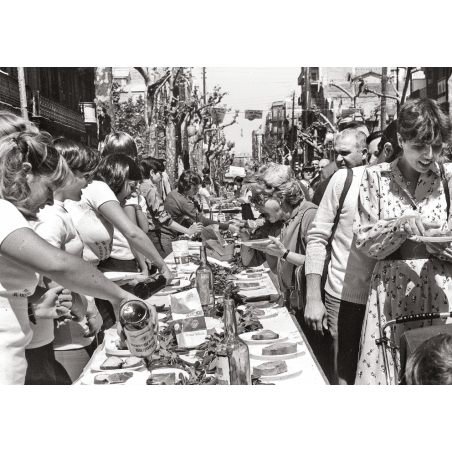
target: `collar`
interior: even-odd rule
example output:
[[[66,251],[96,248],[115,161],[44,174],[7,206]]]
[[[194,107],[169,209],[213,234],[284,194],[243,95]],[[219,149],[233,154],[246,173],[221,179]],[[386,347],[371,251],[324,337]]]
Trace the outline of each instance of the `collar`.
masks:
[[[390,163],[384,163],[380,164],[381,168],[381,173],[387,172],[391,172],[394,174],[399,174],[402,179],[404,177],[403,176],[398,166],[398,163],[401,158],[401,157],[397,158],[397,159]],[[440,170],[439,166],[437,162],[434,162],[430,167],[429,171],[423,175],[427,176],[431,176],[432,174],[436,174],[437,176],[441,176]]]

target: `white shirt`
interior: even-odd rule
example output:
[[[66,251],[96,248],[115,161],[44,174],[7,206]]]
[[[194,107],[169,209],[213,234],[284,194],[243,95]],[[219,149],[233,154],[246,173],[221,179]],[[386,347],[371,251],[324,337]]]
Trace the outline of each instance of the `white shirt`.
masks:
[[[71,254],[82,257],[83,248],[83,244],[70,216],[64,207],[64,203],[55,199],[53,206],[47,206],[39,213],[37,222],[29,222],[35,232],[50,244]],[[82,338],[86,331],[86,320],[81,323],[71,322],[61,326],[55,331],[53,319],[37,319],[36,325],[31,324],[34,333],[33,338],[27,349],[32,349],[44,346],[55,340],[59,347],[68,344],[68,340],[73,348],[80,348],[88,345],[92,342],[93,338]]]
[[[103,181],[93,181],[82,193],[82,198],[80,202],[69,201],[65,201],[64,206],[69,213],[78,232],[84,244],[83,255],[83,259],[97,266],[100,260],[104,260],[110,256],[112,247],[114,227],[102,215],[98,210],[100,206],[106,202],[111,201],[119,202],[111,189]]]
[[[208,189],[203,187],[202,186],[199,190],[199,194],[201,198],[202,201],[202,205],[203,209],[209,209],[209,205],[207,201],[208,198],[212,196],[211,195]]]
[[[38,282],[38,274],[26,268],[16,264],[0,254],[0,384],[24,384],[27,366],[25,355],[25,347],[30,343],[33,334],[28,317],[28,296],[34,293]],[[20,229],[31,228],[23,216],[12,203],[0,199],[0,247],[5,239],[13,232]]]

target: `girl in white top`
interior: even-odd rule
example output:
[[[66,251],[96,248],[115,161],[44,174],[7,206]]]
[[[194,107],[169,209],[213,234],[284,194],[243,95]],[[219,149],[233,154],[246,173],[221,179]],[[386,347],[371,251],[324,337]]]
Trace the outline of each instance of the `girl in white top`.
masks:
[[[57,249],[38,236],[29,226],[26,220],[36,220],[37,212],[47,204],[53,204],[53,191],[64,183],[69,171],[64,160],[42,135],[34,133],[20,133],[7,136],[0,140],[0,216],[2,220],[0,227],[0,384],[23,384],[27,366],[25,355],[25,348],[33,337],[28,317],[33,321],[37,318],[57,318],[64,315],[69,315],[69,309],[56,304],[63,287],[50,290],[27,307],[27,298],[34,292],[38,282],[38,273],[48,277],[70,290],[112,300],[116,306],[132,297],[106,278],[91,266],[76,257]],[[158,326],[155,308],[149,304],[157,330]],[[0,114],[0,132],[3,119]]]

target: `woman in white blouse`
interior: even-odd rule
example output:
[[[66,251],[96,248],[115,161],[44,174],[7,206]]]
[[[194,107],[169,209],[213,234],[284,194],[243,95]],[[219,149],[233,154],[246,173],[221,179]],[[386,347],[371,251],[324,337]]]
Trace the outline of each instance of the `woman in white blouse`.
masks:
[[[33,334],[30,325],[37,318],[57,318],[70,312],[55,305],[62,287],[45,292],[41,298],[28,305],[28,298],[34,293],[38,283],[38,273],[76,292],[110,299],[117,307],[122,302],[134,298],[106,278],[93,267],[79,258],[54,247],[37,235],[30,227],[27,220],[36,220],[36,216],[45,205],[53,203],[53,191],[64,185],[69,171],[65,161],[42,135],[34,133],[20,133],[6,136],[0,140],[0,342],[0,384],[24,384],[27,365],[24,348],[29,344]],[[157,318],[155,308],[150,305],[153,318]],[[158,330],[158,321],[154,322]]]
[[[376,343],[386,322],[399,316],[431,312],[447,312],[452,310],[452,249],[421,242],[414,236],[424,236],[429,229],[448,229],[449,207],[447,184],[441,167],[436,162],[444,144],[450,141],[452,128],[449,118],[445,116],[435,101],[428,99],[408,101],[401,109],[398,120],[399,143],[403,151],[402,157],[391,163],[384,163],[366,168],[362,180],[355,228],[357,248],[369,256],[378,259],[372,277],[367,309],[362,331],[359,357],[355,384],[386,384],[385,372],[389,371],[391,381],[400,376],[394,374],[393,355],[388,352],[388,369],[386,369],[382,349]],[[412,329],[433,324],[425,321],[395,325],[390,332],[390,340],[399,346],[401,334],[408,328]]]

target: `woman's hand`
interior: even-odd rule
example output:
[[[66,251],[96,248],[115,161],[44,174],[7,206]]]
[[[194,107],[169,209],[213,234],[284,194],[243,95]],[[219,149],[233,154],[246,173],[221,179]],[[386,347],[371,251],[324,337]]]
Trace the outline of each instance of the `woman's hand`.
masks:
[[[268,237],[273,243],[270,244],[266,246],[265,251],[267,253],[273,256],[280,258],[284,255],[287,250],[280,240],[280,239],[276,238],[272,236],[268,236]]]
[[[87,311],[88,305],[87,298],[82,295],[76,294],[78,293],[73,293],[71,310],[72,320],[79,322],[81,322],[85,317]]]
[[[237,226],[233,224],[229,224],[228,229],[232,234],[237,233],[241,232],[240,231],[240,228]]]
[[[188,234],[191,235],[195,234],[200,233],[202,232],[204,227],[202,224],[203,223],[193,223],[188,230]]]
[[[103,323],[102,317],[99,312],[97,308],[93,297],[86,297],[87,301],[87,305],[88,305],[86,313],[87,327],[88,325],[89,331],[83,336],[86,338],[91,337],[97,334],[101,328]]]
[[[426,247],[427,251],[436,257],[441,257],[447,260],[448,261],[452,262],[452,250],[451,243],[447,242],[442,242],[444,243],[426,243]]]
[[[168,284],[172,281],[174,277],[172,273],[169,269],[167,265],[166,266],[166,262],[160,271],[161,273],[165,278]]]
[[[418,215],[411,215],[409,216],[402,217],[396,222],[396,226],[398,226],[400,231],[405,233],[410,236],[412,235],[417,236],[423,236],[427,229],[442,227],[440,223],[435,223],[429,222],[424,219]]]
[[[70,310],[72,307],[72,295],[70,291],[60,286],[58,286],[49,290],[37,301],[31,303],[34,315],[38,319],[56,319],[63,316],[70,320],[71,318]]]

